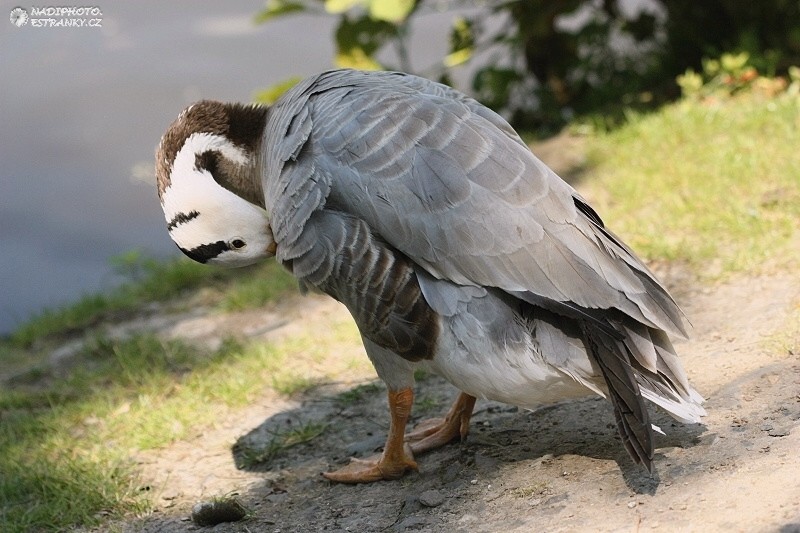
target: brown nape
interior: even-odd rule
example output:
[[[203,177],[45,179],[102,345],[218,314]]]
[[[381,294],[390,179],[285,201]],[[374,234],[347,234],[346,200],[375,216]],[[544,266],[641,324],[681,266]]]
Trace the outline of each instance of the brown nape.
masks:
[[[249,152],[253,152],[259,146],[264,130],[268,108],[269,107],[255,104],[251,105],[244,105],[236,103],[226,105],[229,118],[228,123],[229,127],[228,136],[234,144],[246,148]]]
[[[194,133],[209,133],[224,136],[249,153],[257,153],[265,125],[268,106],[232,104],[208,100],[202,100],[187,108],[169,127],[162,139],[156,153],[156,174],[159,197],[170,184],[170,174],[174,159],[188,137]],[[226,173],[222,180],[215,176],[222,185],[257,205],[264,205],[260,192],[260,183],[256,184],[252,183],[253,177],[229,164],[220,169]]]
[[[218,173],[211,174],[220,185],[253,204],[264,208],[265,204],[260,176],[257,173],[258,154],[265,126],[268,108],[266,106],[234,104],[226,104],[225,109],[228,115],[228,130],[225,135],[236,145],[245,149],[253,160],[253,165],[247,166],[239,165],[221,157],[218,166]]]

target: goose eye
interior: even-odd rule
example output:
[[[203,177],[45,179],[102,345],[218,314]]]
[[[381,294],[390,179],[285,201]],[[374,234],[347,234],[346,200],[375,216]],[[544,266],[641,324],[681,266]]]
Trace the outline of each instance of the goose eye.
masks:
[[[233,239],[230,243],[231,248],[235,249],[239,249],[244,248],[246,244],[245,241],[239,238],[235,238],[237,239]]]

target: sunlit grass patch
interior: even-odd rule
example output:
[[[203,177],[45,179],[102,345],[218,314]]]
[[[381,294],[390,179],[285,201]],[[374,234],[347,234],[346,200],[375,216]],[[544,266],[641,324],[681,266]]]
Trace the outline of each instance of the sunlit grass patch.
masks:
[[[10,381],[0,391],[0,510],[0,532],[66,528],[73,524],[94,525],[109,517],[145,512],[151,505],[146,491],[141,491],[134,457],[141,451],[161,448],[179,440],[186,440],[225,419],[235,411],[271,394],[292,395],[327,379],[338,368],[318,363],[337,350],[349,353],[358,347],[359,337],[348,316],[332,320],[324,330],[293,337],[278,343],[245,343],[229,338],[214,352],[180,341],[167,341],[146,334],[124,339],[113,339],[101,336],[87,338],[84,349],[62,366],[36,368]],[[283,435],[257,454],[259,458],[316,437],[325,427],[313,424]]]
[[[137,485],[134,466],[122,454],[108,452],[99,457],[88,454],[75,454],[73,450],[55,450],[45,458],[40,453],[16,454],[28,460],[10,461],[6,458],[0,459],[3,475],[0,479],[0,530],[9,532],[24,531],[62,530],[71,524],[96,525],[110,517],[118,517],[128,513],[139,514],[149,509],[150,505]]]
[[[228,285],[225,289],[220,302],[220,308],[226,311],[233,311],[259,307],[275,301],[282,296],[297,289],[297,280],[275,261],[267,261],[253,275],[245,276]]]
[[[793,148],[797,139],[797,103],[789,99],[773,102],[773,111],[767,111],[769,105],[743,97],[744,102],[733,101],[722,110],[694,104],[681,104],[644,118],[597,141],[593,158],[597,164],[597,181],[587,184],[587,189],[611,226],[629,239],[635,248],[651,258],[678,259],[702,268],[712,262],[716,270],[739,270],[751,268],[779,249],[797,229],[800,210],[800,154]]]
[[[320,379],[290,372],[279,373],[272,376],[271,385],[272,389],[281,394],[286,396],[290,396],[308,391],[321,383]]]
[[[749,93],[716,104],[682,101],[653,114],[633,119],[625,127],[597,137],[590,142],[593,179],[587,181],[582,189],[609,226],[645,258],[680,261],[689,265],[699,275],[713,278],[733,272],[754,271],[766,260],[777,260],[788,266],[800,256],[790,244],[800,228],[800,106],[798,97],[786,95],[769,100]]]
[[[0,389],[0,524],[0,531],[18,531],[65,528],[72,524],[93,525],[108,516],[142,512],[150,506],[145,493],[139,490],[133,457],[138,451],[156,448],[190,436],[192,432],[212,425],[232,409],[242,406],[265,392],[269,373],[279,355],[268,348],[251,350],[235,342],[225,342],[220,350],[209,353],[178,341],[165,342],[151,336],[139,336],[123,341],[97,339],[88,343],[87,349],[63,376],[41,376],[48,388],[40,389],[33,380]]]
[[[222,311],[232,311],[264,306],[286,294],[296,290],[297,283],[288,272],[274,261],[268,261],[255,266],[232,270],[218,268],[197,263],[186,258],[163,262],[144,256],[136,250],[111,259],[115,270],[127,281],[118,287],[101,294],[90,294],[69,305],[43,311],[20,326],[10,337],[13,344],[22,347],[29,347],[36,341],[52,336],[71,334],[134,311],[146,303],[174,300],[185,292],[202,288],[212,288],[213,297]]]

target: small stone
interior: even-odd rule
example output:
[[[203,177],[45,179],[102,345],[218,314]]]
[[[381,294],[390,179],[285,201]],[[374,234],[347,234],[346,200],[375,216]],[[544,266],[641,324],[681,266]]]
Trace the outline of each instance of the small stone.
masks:
[[[478,481],[477,479],[473,479],[469,482],[473,485],[476,485]]]
[[[628,509],[629,508],[632,509],[636,507],[638,505],[636,501],[632,501],[627,504]]]
[[[192,509],[191,518],[194,523],[200,526],[211,526],[226,522],[234,522],[242,519],[247,515],[247,510],[234,498],[228,498],[217,500],[197,503]]]
[[[420,494],[419,499],[421,504],[427,507],[437,507],[442,504],[445,500],[445,496],[441,491],[437,490],[427,490]]]

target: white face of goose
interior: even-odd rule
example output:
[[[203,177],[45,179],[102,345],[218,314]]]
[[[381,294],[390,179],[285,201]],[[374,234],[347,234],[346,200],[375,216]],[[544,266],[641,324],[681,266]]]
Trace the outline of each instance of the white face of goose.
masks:
[[[162,193],[162,205],[171,238],[186,255],[198,262],[217,264],[232,267],[245,266],[274,255],[275,245],[270,227],[268,213],[260,207],[246,200],[222,186],[215,180],[211,169],[202,167],[203,154],[212,153],[238,165],[253,165],[252,157],[224,136],[207,133],[193,133],[188,137],[176,156],[171,168],[170,184]]]

